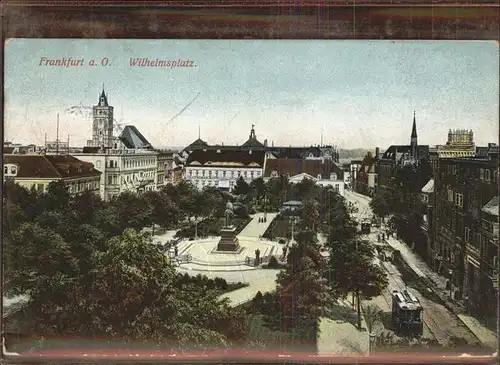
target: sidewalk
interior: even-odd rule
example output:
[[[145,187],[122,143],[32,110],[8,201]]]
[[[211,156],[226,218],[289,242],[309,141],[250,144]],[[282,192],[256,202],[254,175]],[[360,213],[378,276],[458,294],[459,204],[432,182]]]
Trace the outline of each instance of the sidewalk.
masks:
[[[400,251],[402,256],[405,261],[415,273],[417,275],[422,278],[429,279],[435,287],[431,288],[446,304],[449,310],[453,312],[474,335],[484,344],[495,349],[498,344],[498,339],[497,334],[485,327],[475,318],[460,312],[457,304],[453,302],[449,296],[449,290],[446,289],[446,279],[430,269],[427,264],[404,243],[392,237],[388,237],[386,240],[389,245],[395,249]]]
[[[368,347],[369,336],[366,330],[366,323],[362,312],[362,331],[358,330],[355,324],[357,320],[357,315],[348,300],[346,301],[339,300],[335,308],[329,309],[331,313],[329,317],[321,317],[320,322],[320,332],[318,340],[318,355],[354,356],[365,355],[368,353]]]
[[[469,330],[484,344],[493,348],[498,348],[498,335],[484,326],[476,319],[460,312],[456,303],[453,303],[449,297],[449,292],[446,288],[446,279],[435,272],[415,253],[404,243],[390,236],[386,240],[389,245],[395,249],[399,250],[403,259],[418,276],[429,281],[433,287],[431,288],[441,299],[452,313],[456,315]],[[345,195],[357,198],[358,203],[368,205],[371,199],[369,197],[350,191]]]

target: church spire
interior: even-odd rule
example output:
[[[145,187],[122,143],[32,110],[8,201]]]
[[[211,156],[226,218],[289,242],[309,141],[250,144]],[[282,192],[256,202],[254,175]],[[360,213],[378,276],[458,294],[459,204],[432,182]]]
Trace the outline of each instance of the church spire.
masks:
[[[415,112],[414,110],[413,127],[412,125],[411,141],[410,146],[411,156],[416,160],[418,160],[418,145],[417,134],[416,119]]]
[[[414,113],[413,124],[411,137],[412,139],[414,138],[416,139],[417,138],[417,134],[416,121],[415,110]]]
[[[98,106],[109,106],[108,103],[106,93],[105,95],[104,82],[103,84],[103,88],[99,98],[99,102]]]

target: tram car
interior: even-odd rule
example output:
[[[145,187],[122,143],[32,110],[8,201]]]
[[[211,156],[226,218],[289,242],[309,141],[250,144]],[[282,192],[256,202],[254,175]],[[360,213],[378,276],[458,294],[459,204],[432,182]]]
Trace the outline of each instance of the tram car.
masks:
[[[418,299],[406,289],[401,291],[397,290],[392,290],[392,321],[395,332],[401,335],[411,337],[420,337],[423,333],[423,309]]]
[[[361,233],[364,234],[370,234],[371,230],[371,221],[366,219],[361,222]]]

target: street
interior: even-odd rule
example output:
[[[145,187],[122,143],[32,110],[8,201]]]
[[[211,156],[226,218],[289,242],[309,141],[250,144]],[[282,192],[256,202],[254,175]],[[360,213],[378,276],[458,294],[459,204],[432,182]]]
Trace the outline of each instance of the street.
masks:
[[[423,290],[419,287],[420,291],[412,287],[411,283],[407,283],[403,279],[401,273],[393,263],[381,260],[378,263],[383,266],[388,276],[389,285],[382,295],[367,302],[373,303],[380,307],[387,316],[383,317],[390,317],[392,299],[391,294],[392,290],[401,290],[406,288],[408,284],[408,288],[419,300],[423,308],[423,312],[424,330],[423,337],[436,340],[445,345],[450,340],[460,340],[469,344],[479,343],[478,339],[470,329],[465,326],[458,316],[443,306],[436,297],[430,288]],[[358,221],[365,218],[370,218],[372,214],[369,204],[370,198],[348,191],[346,191],[345,196],[348,201],[353,203],[359,210],[354,215]],[[380,230],[372,226],[372,231],[370,235],[364,236],[375,245],[381,245],[377,239],[377,235]],[[390,330],[390,321],[383,321],[383,328],[380,324],[375,331]],[[416,264],[408,253],[402,257],[411,267],[415,267]],[[398,240],[394,239],[390,239],[388,243],[392,246],[391,243]],[[407,245],[402,242],[398,242],[399,245]]]

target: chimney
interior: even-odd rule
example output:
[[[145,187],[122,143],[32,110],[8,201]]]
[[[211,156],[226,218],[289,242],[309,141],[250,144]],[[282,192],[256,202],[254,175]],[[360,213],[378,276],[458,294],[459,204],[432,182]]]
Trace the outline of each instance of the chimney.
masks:
[[[375,152],[375,158],[378,159],[380,151],[379,147],[376,147]]]
[[[267,139],[265,139],[264,142],[264,147],[267,147],[268,145]]]
[[[250,154],[252,154],[252,150],[250,148],[249,153]]]
[[[274,147],[274,141],[272,141],[272,147]]]
[[[221,150],[219,149],[217,149],[217,153],[221,153]]]

